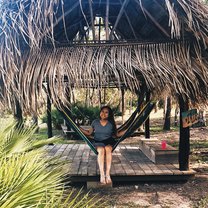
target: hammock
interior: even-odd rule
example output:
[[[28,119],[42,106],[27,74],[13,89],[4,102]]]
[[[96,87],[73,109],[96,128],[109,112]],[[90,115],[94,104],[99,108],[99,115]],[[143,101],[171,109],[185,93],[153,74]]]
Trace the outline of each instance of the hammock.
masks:
[[[129,127],[134,120],[138,112],[139,108],[139,106],[137,106],[137,108],[135,110],[124,124],[123,124],[118,128],[117,129],[118,132],[125,130]]]
[[[127,137],[131,136],[132,133],[138,128],[146,121],[155,105],[155,103],[150,102],[146,104],[140,112],[135,119],[131,124],[127,130],[122,137],[119,138],[117,142],[113,147],[112,151],[117,147],[119,143],[126,139]]]
[[[125,121],[125,123],[120,126],[117,130],[118,132],[126,130],[128,127],[129,129],[129,127],[134,120],[137,114],[138,113],[139,113],[140,108],[142,104],[143,102],[144,104],[144,100],[145,94],[143,90],[139,97],[137,107],[130,117],[129,117],[127,121]]]
[[[62,115],[66,121],[68,125],[70,125],[72,128],[81,138],[82,139],[87,143],[92,151],[96,154],[98,154],[97,150],[96,149],[92,143],[83,133],[79,128],[74,122],[68,115],[68,114],[64,111],[59,110],[59,111]]]
[[[128,137],[131,136],[132,133],[144,123],[149,116],[150,113],[154,107],[155,103],[152,103],[150,102],[146,104],[136,117],[127,130],[123,136],[119,138],[115,145],[114,144],[112,152],[116,147],[117,147],[120,142],[124,140]],[[98,154],[98,153],[92,142],[89,140],[87,136],[83,134],[83,133],[70,117],[65,111],[63,111],[59,110],[62,115],[66,121],[68,125],[70,125],[72,128],[78,135],[82,139],[88,144],[92,151],[96,154]]]

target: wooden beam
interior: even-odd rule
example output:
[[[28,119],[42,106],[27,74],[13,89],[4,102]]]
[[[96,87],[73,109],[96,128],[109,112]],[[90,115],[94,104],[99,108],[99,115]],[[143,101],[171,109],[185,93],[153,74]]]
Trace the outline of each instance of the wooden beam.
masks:
[[[137,39],[137,36],[134,30],[130,20],[125,10],[124,9],[124,13],[127,20],[131,29],[135,39]],[[122,3],[121,0],[120,1],[120,3]]]
[[[170,38],[170,34],[157,22],[159,21],[155,21],[157,20],[149,13],[145,7],[143,7],[141,8],[144,13],[144,16],[146,14],[154,24],[166,37]],[[137,0],[134,1],[140,6],[138,7],[142,7],[141,6]]]
[[[106,3],[106,11],[105,24],[106,36],[106,40],[109,40],[109,0],[107,0]]]
[[[149,116],[145,122],[145,138],[148,139],[150,138],[150,121]],[[146,94],[146,102],[147,104],[150,100],[150,91],[147,91]]]
[[[151,20],[155,25],[166,37],[170,38],[170,36],[168,32],[162,27],[150,13],[143,7],[143,9],[144,11]]]
[[[101,39],[101,18],[99,18],[99,42]]]
[[[111,40],[113,35],[120,20],[124,12],[124,9],[127,4],[128,4],[129,0],[125,0],[123,3],[118,15],[115,23],[111,31],[109,38]]]
[[[92,31],[93,39],[95,42],[96,38],[95,33],[94,18],[92,4],[91,0],[88,0],[89,4],[90,12],[91,19]]]
[[[183,128],[182,119],[182,112],[188,111],[188,99],[184,100],[184,99],[180,94],[179,98],[180,116],[180,130],[179,147],[179,169],[182,170],[189,170],[189,163],[190,145],[190,131],[189,127]]]
[[[60,23],[63,19],[64,21],[64,18],[68,15],[78,6],[79,6],[79,1],[78,1],[71,7],[70,8],[70,9],[65,12],[63,13],[65,14],[63,14],[57,19],[55,23],[51,25],[51,27],[46,30],[42,35],[43,38],[47,33],[48,33],[53,30],[53,28],[59,24],[59,21]]]
[[[16,97],[15,99],[15,107],[14,118],[16,119],[17,123],[17,125],[15,126],[22,128],[23,126],[23,122],[22,109],[20,105],[19,99],[18,101]]]
[[[118,40],[118,37],[115,35],[118,35],[113,33],[114,38],[117,40]],[[110,26],[109,27],[109,28],[112,32],[112,27]],[[120,36],[122,36],[121,34]]]
[[[124,119],[125,107],[125,90],[123,87],[121,90],[122,101],[121,99],[121,104],[122,118],[122,125],[124,123]]]
[[[93,4],[98,4],[99,6],[103,4],[104,5],[107,3],[104,1],[99,0],[97,1],[93,0]],[[109,2],[109,5],[113,5],[116,6],[121,4],[117,2],[113,2],[112,0]],[[107,1],[108,0],[106,0],[106,1]]]
[[[99,107],[103,106],[102,105],[102,93],[100,87],[98,90],[99,103]]]
[[[156,5],[157,4],[159,6],[162,11],[163,9],[164,14],[165,12],[168,17],[168,10],[167,10],[161,5],[161,1],[159,0],[159,3],[157,0],[153,0],[153,3],[154,1]]]
[[[47,134],[48,134],[48,138],[51,138],[53,136],[52,129],[52,124],[51,109],[51,105],[50,94],[50,90],[48,82],[47,83],[47,125],[48,129]]]

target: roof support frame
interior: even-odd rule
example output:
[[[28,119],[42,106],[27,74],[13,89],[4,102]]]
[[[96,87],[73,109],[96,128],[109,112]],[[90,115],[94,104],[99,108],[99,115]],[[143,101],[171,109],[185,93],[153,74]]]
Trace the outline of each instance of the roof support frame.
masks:
[[[95,32],[94,19],[93,11],[92,4],[91,0],[88,0],[90,10],[91,22],[92,30],[93,40],[96,40]]]
[[[114,32],[115,32],[117,26],[124,12],[124,10],[129,1],[130,0],[124,0],[124,1],[118,15],[115,23],[111,31],[109,38],[111,41]]]
[[[155,26],[155,27],[161,31],[163,35],[164,34],[166,37],[170,38],[170,34],[157,22],[159,21],[155,21],[157,20],[150,14],[146,8],[139,4],[138,0],[134,0],[137,4],[139,7],[143,7],[141,8],[145,16],[146,14],[152,22]]]
[[[105,24],[106,36],[106,40],[109,40],[109,0],[107,0],[106,5],[106,11]]]
[[[65,17],[71,13],[74,9],[80,5],[79,1],[78,1],[71,7],[70,8],[70,9],[65,12],[63,12],[65,13],[61,15],[56,21],[52,26],[51,24],[51,26],[47,31],[46,29],[45,34],[44,32],[42,36],[44,37],[47,33],[48,33],[52,31],[54,27],[58,25],[59,23],[60,22],[65,19]]]
[[[124,9],[124,13],[127,20],[131,29],[135,39],[139,39],[138,38],[134,30],[130,20],[125,10]],[[122,3],[121,0],[120,1],[120,3]]]

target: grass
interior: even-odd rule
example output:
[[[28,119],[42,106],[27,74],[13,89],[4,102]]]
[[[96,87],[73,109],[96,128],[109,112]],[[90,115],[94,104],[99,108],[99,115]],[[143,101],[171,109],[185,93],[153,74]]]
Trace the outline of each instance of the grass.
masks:
[[[208,154],[206,154],[208,146],[208,142],[206,140],[202,140],[200,141],[191,141],[190,143],[191,159],[192,162],[196,161],[199,162],[206,162],[207,164],[208,160]],[[171,141],[171,146],[178,148],[179,144],[179,142],[177,141],[173,141],[172,143]]]
[[[207,208],[208,204],[208,196],[203,198],[193,207],[198,208]]]
[[[53,136],[55,136],[59,137],[59,140],[55,143],[58,144],[74,144],[72,143],[81,144],[85,142],[81,140],[69,139],[69,137],[64,136],[62,130],[53,129]],[[38,140],[48,139],[47,131],[47,127],[43,126],[45,127],[40,127],[38,132],[34,134],[34,137]]]
[[[152,126],[151,125],[150,130],[153,135],[155,134],[164,132],[163,127],[162,125],[158,125],[156,126]],[[177,126],[171,126],[170,130],[168,131],[179,131],[179,127]]]

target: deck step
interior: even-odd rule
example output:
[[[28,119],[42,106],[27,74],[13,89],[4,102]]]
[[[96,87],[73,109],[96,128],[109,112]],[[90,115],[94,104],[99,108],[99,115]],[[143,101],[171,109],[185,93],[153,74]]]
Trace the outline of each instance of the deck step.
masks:
[[[92,189],[103,188],[101,189],[112,188],[113,186],[113,184],[112,183],[106,184],[101,184],[100,182],[96,181],[87,181],[87,189]]]
[[[139,146],[141,151],[153,162],[157,164],[163,164],[174,163],[178,163],[178,150],[175,148],[167,144],[166,143],[166,148],[163,149],[161,143],[161,141],[157,139],[141,139],[139,142]]]

